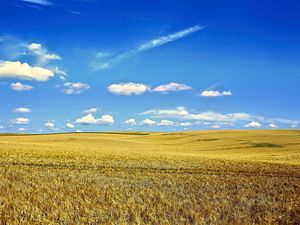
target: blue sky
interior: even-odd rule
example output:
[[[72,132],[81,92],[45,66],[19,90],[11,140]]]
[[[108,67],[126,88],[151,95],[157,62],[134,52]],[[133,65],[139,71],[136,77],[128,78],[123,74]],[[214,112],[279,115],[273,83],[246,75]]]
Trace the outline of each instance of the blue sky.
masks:
[[[163,131],[218,129],[279,129],[283,128],[296,129],[300,128],[300,62],[300,4],[295,1],[173,1],[160,1],[144,2],[140,1],[64,0],[7,0],[0,3],[0,132],[25,132],[31,133],[128,130]]]

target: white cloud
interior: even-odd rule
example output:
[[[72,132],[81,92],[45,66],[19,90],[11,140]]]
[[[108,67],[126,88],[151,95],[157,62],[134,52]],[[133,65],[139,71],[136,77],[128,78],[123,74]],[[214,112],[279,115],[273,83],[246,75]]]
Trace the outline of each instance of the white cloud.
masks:
[[[160,37],[156,39],[153,39],[139,46],[136,50],[138,52],[144,51],[150,49],[160,46],[169,42],[176,41],[174,40],[180,39],[193,33],[202,29],[204,28],[196,24],[196,26],[191,27],[180,31],[169,35]]]
[[[1,62],[0,63],[0,78],[13,78],[25,80],[26,80],[47,81],[49,78],[54,76],[54,74],[51,70],[40,67],[33,67],[26,63],[22,63],[18,61],[3,61]]]
[[[4,126],[0,125],[0,129],[4,129]]]
[[[24,2],[40,5],[47,6],[55,5],[53,3],[47,0],[20,0]]]
[[[169,109],[149,110],[142,113],[144,115],[152,115],[160,117],[162,116],[163,117],[183,117],[188,115],[189,113],[186,109],[185,107],[176,107],[176,109]]]
[[[167,84],[161,85],[153,89],[154,92],[159,92],[166,93],[172,91],[177,91],[190,90],[193,88],[185,84],[180,84],[172,82]]]
[[[79,82],[73,83],[69,82],[65,82],[63,86],[64,86],[63,93],[68,94],[80,94],[85,90],[89,89],[90,87],[89,85]]]
[[[142,125],[155,126],[156,124],[156,122],[150,119],[145,119],[142,121]]]
[[[269,126],[271,129],[275,129],[279,127],[275,124],[271,124],[273,123],[269,124]]]
[[[14,90],[17,91],[29,91],[33,89],[33,86],[29,85],[26,85],[19,82],[15,82],[17,83],[11,83],[10,87]]]
[[[113,54],[106,52],[97,52],[96,55],[97,58],[105,58],[110,56]]]
[[[62,76],[59,76],[59,79],[63,81],[66,81],[66,77]]]
[[[19,113],[31,113],[31,109],[23,107],[18,107],[20,108],[16,108],[12,111],[14,112]]]
[[[76,130],[77,133],[81,133],[83,131],[79,130]]]
[[[160,46],[179,39],[183,38],[196,32],[203,29],[204,28],[198,25],[191,27],[172,34],[171,34],[147,41],[136,48],[121,54],[113,56],[108,59],[104,57],[105,61],[103,61],[102,57],[100,57],[100,62],[98,56],[98,60],[91,63],[91,67],[93,71],[103,70],[106,69],[110,68],[119,63],[123,60],[132,57],[137,54],[146,51]]]
[[[21,131],[25,131],[27,129],[23,128],[20,128],[17,130]]]
[[[142,113],[142,115],[149,115],[160,118],[176,118],[186,120],[190,120],[209,121],[229,122],[242,121],[249,121],[253,116],[247,113],[241,113],[223,114],[210,111],[206,112],[195,113],[191,113],[184,107],[178,107],[174,109],[169,109],[149,110],[145,112]]]
[[[218,129],[222,126],[218,125],[212,125],[211,128],[216,129]]]
[[[169,120],[164,119],[159,121],[159,122],[153,120],[146,118],[148,119],[145,119],[139,124],[143,125],[161,127],[178,126],[185,127],[194,125],[192,123],[188,122],[177,122]]]
[[[156,125],[159,126],[173,126],[176,124],[172,121],[168,120],[162,120]]]
[[[83,116],[84,117],[78,119],[75,121],[77,124],[92,125],[109,125],[114,123],[114,121],[113,116],[109,115],[104,115],[97,119],[91,114],[90,114]]]
[[[292,125],[294,125],[292,124],[296,125],[300,124],[300,120],[293,120],[281,118],[270,118],[272,119],[267,119],[266,122],[275,124],[278,123]]]
[[[210,90],[205,90],[207,91],[203,91],[200,95],[203,97],[214,97],[227,96],[231,96],[232,94],[232,92],[230,91],[224,91],[222,92]]]
[[[49,121],[44,124],[46,128],[47,127],[48,129],[52,129],[55,128],[55,125],[53,121]]]
[[[85,114],[95,113],[99,110],[96,108],[89,108],[91,109],[87,109],[82,112]]]
[[[62,60],[62,59],[59,55],[51,53],[49,53],[47,49],[40,44],[38,43],[31,43],[30,45],[29,43],[27,47],[30,53],[33,54],[38,57],[38,59],[40,64],[44,64],[48,62],[48,61],[55,60]]]
[[[68,124],[67,122],[65,126],[68,128],[74,128],[75,127],[72,123],[68,122]]]
[[[246,113],[237,113],[225,114],[209,111],[208,112],[194,113],[190,113],[187,117],[186,115],[185,119],[195,120],[210,121],[231,122],[240,121],[246,121],[251,119],[252,117],[250,114]]]
[[[259,122],[253,121],[245,125],[245,127],[250,128],[256,128],[261,127],[261,124]]]
[[[135,119],[129,119],[125,121],[125,124],[132,126],[138,125],[137,124],[137,123]]]
[[[58,67],[57,66],[55,67],[52,69],[51,69],[55,74],[62,75],[63,78],[64,76],[64,79],[65,79],[64,75],[65,76],[67,76],[67,72],[62,70]]]
[[[27,118],[17,118],[13,120],[10,122],[13,124],[29,124],[30,122],[31,121]]]
[[[131,83],[125,83],[113,84],[108,87],[108,91],[114,94],[121,95],[128,95],[126,96],[133,95],[139,95],[144,93],[145,92],[150,90],[150,87],[144,84],[140,83],[135,83],[129,82]]]
[[[274,118],[270,119],[242,112],[225,114],[211,111],[201,112],[190,111],[184,107],[177,107],[174,109],[152,109],[144,112],[139,115],[147,115],[152,117],[150,118],[170,119],[174,119],[181,120],[185,122],[196,121],[192,125],[202,125],[209,126],[212,128],[219,128],[216,126],[227,126],[234,127],[238,126],[251,127],[262,127],[262,123],[268,123],[270,128],[274,128],[279,127],[280,124],[296,127],[300,124],[300,120],[293,120],[278,118]],[[174,126],[179,126],[179,122],[175,122]],[[245,121],[248,124],[244,125]],[[215,125],[215,127],[211,127]]]
[[[185,127],[188,126],[192,126],[193,124],[189,122],[177,122],[176,125],[179,126]]]

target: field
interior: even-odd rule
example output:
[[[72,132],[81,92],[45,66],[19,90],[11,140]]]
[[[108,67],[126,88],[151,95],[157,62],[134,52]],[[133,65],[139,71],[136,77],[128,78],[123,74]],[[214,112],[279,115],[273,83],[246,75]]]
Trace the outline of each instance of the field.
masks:
[[[41,135],[0,135],[0,224],[176,224],[300,224],[300,131],[276,130],[272,131],[207,131],[168,133],[80,133]]]

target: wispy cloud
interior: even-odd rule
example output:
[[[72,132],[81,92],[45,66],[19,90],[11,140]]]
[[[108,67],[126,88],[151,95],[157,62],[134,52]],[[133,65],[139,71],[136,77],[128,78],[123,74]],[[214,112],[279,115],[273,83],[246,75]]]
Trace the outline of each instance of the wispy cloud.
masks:
[[[288,125],[294,128],[300,124],[300,120],[292,120],[280,118],[265,118],[261,116],[253,115],[248,113],[242,112],[232,113],[226,114],[212,111],[198,112],[188,110],[186,107],[177,107],[172,109],[152,109],[144,112],[139,115],[143,115],[150,116],[150,118],[171,119],[177,119],[185,121],[195,121],[200,125],[208,125],[212,123],[217,126],[209,128],[220,128],[221,126],[230,127],[238,125],[248,128],[253,128],[266,127],[274,129],[281,125],[284,126]]]
[[[49,53],[47,49],[39,43],[31,43],[26,46],[29,52],[29,54],[33,54],[33,55],[37,56],[38,60],[38,62],[40,65],[44,65],[45,64],[49,61],[54,60],[62,60],[62,58],[58,55],[53,53]]]
[[[175,33],[160,37],[146,42],[140,45],[136,48],[120,54],[110,57],[102,57],[101,60],[97,60],[91,63],[91,67],[93,71],[97,71],[111,68],[112,67],[120,62],[125,59],[132,57],[137,54],[146,51],[163,45],[185,37],[203,29],[205,27],[199,26],[201,25],[197,25],[180,31]]]
[[[16,91],[29,91],[33,89],[33,86],[20,83],[21,82],[17,82],[15,83],[11,83],[10,87],[12,87],[10,88]]]
[[[31,109],[30,108],[22,107],[18,107],[20,108],[15,108],[13,111],[13,112],[18,113],[31,113]]]
[[[167,93],[173,91],[173,92],[176,91],[181,91],[190,90],[193,88],[185,84],[181,84],[172,82],[171,83],[160,85],[153,89],[154,92]]]
[[[17,118],[13,120],[11,120],[11,124],[18,124],[16,125],[20,124],[25,125],[25,124],[29,124],[30,123],[30,119],[26,118],[24,118],[20,117],[22,118]]]
[[[129,96],[132,95],[138,95],[142,94],[146,92],[153,92],[164,93],[182,91],[190,90],[193,88],[185,84],[181,84],[173,82],[165,84],[160,85],[152,89],[150,85],[148,85],[141,83],[135,83],[131,82],[129,83],[123,83],[113,84],[108,87],[108,91],[114,94],[121,95],[125,95]]]
[[[29,3],[39,5],[46,6],[50,6],[54,5],[54,3],[48,0],[20,0],[27,3]]]
[[[200,95],[200,96],[205,97],[214,97],[227,96],[231,96],[232,94],[232,92],[230,91],[223,91],[223,92],[211,90],[209,91],[203,91]]]
[[[90,86],[84,83],[78,82],[73,83],[71,82],[67,82],[62,86],[64,86],[63,93],[70,95],[73,94],[80,94],[84,91],[90,88]]]

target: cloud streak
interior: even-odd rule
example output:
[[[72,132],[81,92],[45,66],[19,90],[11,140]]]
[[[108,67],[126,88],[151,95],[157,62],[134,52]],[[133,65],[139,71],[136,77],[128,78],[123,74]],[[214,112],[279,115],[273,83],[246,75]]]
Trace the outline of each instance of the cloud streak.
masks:
[[[120,54],[110,57],[109,56],[105,57],[101,57],[101,58],[100,62],[99,59],[91,63],[91,68],[94,72],[111,68],[125,59],[130,58],[138,54],[143,52],[163,45],[183,38],[203,29],[205,28],[199,25],[195,25],[197,26],[190,27],[181,31],[154,39],[148,41],[140,45],[136,48]]]
[[[231,96],[232,94],[232,92],[230,91],[222,91],[224,92],[209,90],[209,91],[207,90],[205,91],[203,91],[200,95],[200,96],[205,97],[216,97],[227,96]]]
[[[27,3],[29,3],[43,6],[50,6],[54,5],[53,3],[47,0],[20,0]]]
[[[146,92],[150,92],[165,93],[181,91],[191,90],[193,88],[185,84],[181,84],[172,82],[167,84],[163,84],[156,87],[152,89],[150,85],[148,85],[141,83],[136,83],[130,82],[128,83],[121,83],[113,84],[109,86],[107,88],[109,92],[118,95],[124,95],[128,96],[133,95],[140,95]]]

